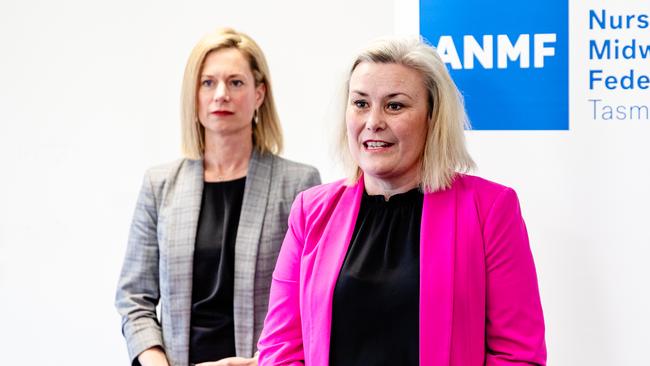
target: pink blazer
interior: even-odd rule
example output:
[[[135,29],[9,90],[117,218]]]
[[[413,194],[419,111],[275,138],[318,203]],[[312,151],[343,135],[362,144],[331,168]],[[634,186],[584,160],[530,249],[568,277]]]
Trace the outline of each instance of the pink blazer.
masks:
[[[474,176],[459,175],[450,189],[424,195],[420,241],[420,365],[486,366],[509,365],[546,365],[546,350],[544,336],[544,323],[535,270],[525,226],[515,192],[511,189]],[[292,365],[327,366],[329,356],[333,290],[353,232],[364,188],[363,178],[356,185],[347,187],[340,181],[315,187],[300,194],[293,203],[289,221],[289,228],[282,246],[273,276],[268,313],[258,346],[260,365]]]

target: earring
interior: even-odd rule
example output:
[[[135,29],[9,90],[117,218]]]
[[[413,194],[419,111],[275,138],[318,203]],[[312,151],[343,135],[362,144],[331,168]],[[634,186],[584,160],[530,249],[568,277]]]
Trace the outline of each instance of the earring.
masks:
[[[254,113],[254,115],[253,119],[255,124],[258,124],[259,123],[258,114],[258,109],[256,109]]]

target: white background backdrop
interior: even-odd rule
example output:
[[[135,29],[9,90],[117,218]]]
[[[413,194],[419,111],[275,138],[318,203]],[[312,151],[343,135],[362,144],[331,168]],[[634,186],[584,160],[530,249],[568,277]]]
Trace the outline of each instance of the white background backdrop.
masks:
[[[267,55],[286,140],[285,157],[318,166],[325,182],[342,176],[334,162],[332,128],[339,120],[337,93],[351,55],[371,38],[394,33],[417,33],[417,0],[382,0],[309,2],[219,1],[187,1],[176,6],[152,1],[89,2],[78,0],[4,2],[0,3],[0,217],[0,364],[103,365],[128,364],[128,360],[113,299],[137,192],[146,167],[179,158],[179,90],[186,57],[199,37],[218,26],[232,26],[255,37]],[[550,365],[643,365],[650,345],[650,272],[649,191],[650,122],[606,122],[591,121],[585,75],[587,4],[576,4],[571,7],[571,130],[559,132],[468,132],[469,148],[479,166],[479,175],[513,187],[519,193],[537,264],[546,321]],[[638,0],[615,5],[613,0],[589,5],[650,13],[648,2]],[[634,95],[650,102],[649,92]],[[619,94],[620,103],[631,95]]]

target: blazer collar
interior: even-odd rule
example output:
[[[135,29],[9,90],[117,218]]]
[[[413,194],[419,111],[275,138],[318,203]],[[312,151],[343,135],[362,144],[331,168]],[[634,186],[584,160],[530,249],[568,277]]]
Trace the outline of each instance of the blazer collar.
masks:
[[[255,274],[260,238],[268,201],[274,160],[272,154],[261,154],[254,148],[249,164],[236,240],[235,253],[234,306],[235,343],[237,355],[252,357],[254,344],[254,312]]]
[[[165,264],[167,280],[160,284],[168,288],[161,291],[169,293],[169,314],[174,314],[169,322],[171,331],[171,341],[174,345],[172,349],[174,354],[169,356],[176,362],[186,363],[189,349],[189,335],[192,289],[193,256],[203,188],[203,160],[183,160],[180,169],[169,184],[174,186],[171,197],[170,211],[164,223],[157,230],[168,230],[167,243],[160,248],[167,252]]]
[[[420,234],[420,365],[449,365],[453,311],[453,300],[456,220],[456,190],[453,188],[424,195]]]
[[[343,261],[346,255],[355,226],[364,190],[363,176],[355,185],[344,188],[338,197],[334,198],[331,202],[335,206],[319,240],[319,252],[313,263],[313,280],[309,282],[306,295],[302,299],[308,309],[314,309],[312,317],[307,317],[306,321],[311,323],[306,327],[312,331],[310,335],[311,340],[309,345],[312,364],[317,365],[328,365],[330,345],[333,293]],[[315,348],[311,343],[318,344]]]

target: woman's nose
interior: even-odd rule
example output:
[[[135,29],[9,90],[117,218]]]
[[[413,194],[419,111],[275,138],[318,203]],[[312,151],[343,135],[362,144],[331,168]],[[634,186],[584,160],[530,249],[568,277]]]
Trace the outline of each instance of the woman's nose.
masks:
[[[386,124],[383,111],[378,107],[371,107],[367,115],[366,116],[366,120],[365,125],[366,129],[373,131],[381,130],[385,128]]]
[[[222,82],[218,82],[215,88],[215,93],[214,91],[213,99],[216,101],[229,101],[230,98],[228,88],[227,90],[226,84]]]

